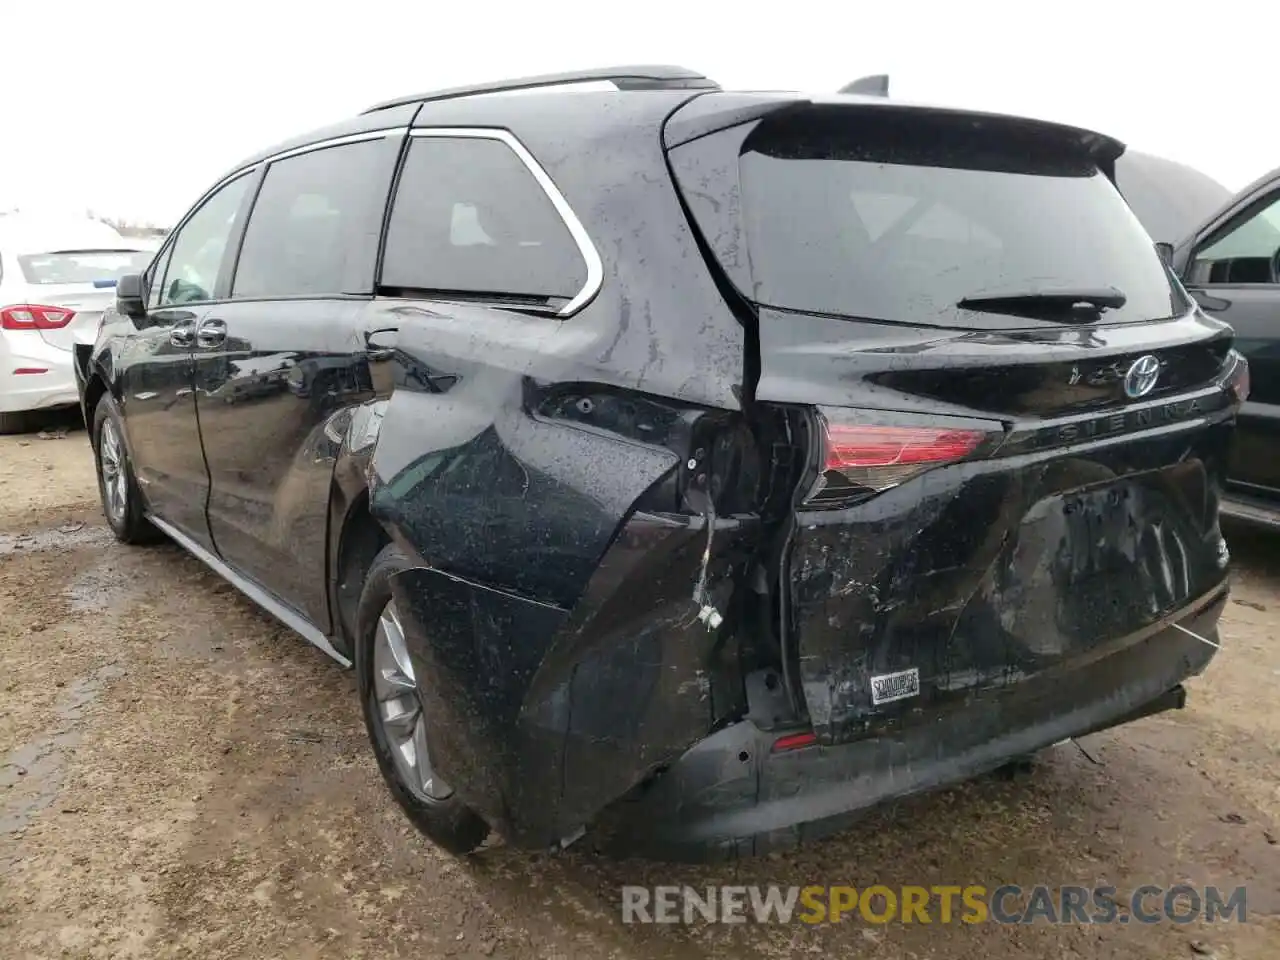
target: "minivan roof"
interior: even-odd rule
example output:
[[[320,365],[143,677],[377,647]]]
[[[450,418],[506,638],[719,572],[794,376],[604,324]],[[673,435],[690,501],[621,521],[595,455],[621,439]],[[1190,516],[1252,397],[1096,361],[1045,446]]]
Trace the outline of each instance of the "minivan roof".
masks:
[[[684,67],[664,65],[641,65],[608,67],[506,79],[444,89],[399,97],[367,108],[365,114],[414,103],[544,87],[563,86],[604,81],[613,83],[621,90],[660,89],[689,89],[712,90],[719,89],[719,85],[699,72]]]
[[[1107,164],[1124,151],[1122,142],[1091,130],[1033,118],[904,101],[866,94],[786,91],[726,91],[699,72],[678,66],[620,66],[512,79],[407,96],[376,105],[358,115],[290,139],[258,153],[228,171],[227,176],[285,152],[319,142],[379,130],[418,124],[504,126],[519,135],[518,126],[549,110],[556,117],[580,107],[586,127],[596,123],[647,122],[663,129],[666,146],[670,147],[718,129],[789,108],[849,106],[910,112],[921,111],[999,120],[1077,142],[1087,147]],[[630,102],[647,104],[647,108],[630,111],[620,118],[599,110],[599,102],[590,94],[574,92],[574,87],[604,80],[615,82],[620,92],[643,91]],[[492,97],[493,92],[538,90],[538,97]],[[594,97],[611,97],[618,93],[595,93]]]

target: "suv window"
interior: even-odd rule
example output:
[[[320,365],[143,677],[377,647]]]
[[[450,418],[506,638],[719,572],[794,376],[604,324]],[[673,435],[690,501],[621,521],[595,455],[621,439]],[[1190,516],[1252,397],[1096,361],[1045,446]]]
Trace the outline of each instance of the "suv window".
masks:
[[[371,264],[388,178],[385,140],[378,139],[321,148],[271,163],[253,206],[238,260],[232,290],[232,298],[327,296],[346,292],[361,281],[357,275],[364,265]],[[362,286],[366,290],[373,272],[370,265]]]
[[[905,110],[840,108],[816,108],[763,121],[737,144],[713,134],[671,151],[677,178],[702,231],[745,296],[764,306],[825,315],[957,328],[1018,328],[1034,324],[1033,317],[963,309],[958,303],[968,298],[1114,288],[1126,295],[1125,305],[1105,311],[1107,324],[1169,317],[1188,308],[1142,227],[1098,164],[1077,144],[1012,123],[910,114]],[[741,189],[733,196],[734,162]]]
[[[415,137],[407,155],[388,226],[381,285],[388,289],[485,294],[547,300],[571,299],[584,287],[588,266],[566,224],[533,173],[506,143],[495,138]]]
[[[161,255],[153,263],[145,275],[148,292],[148,309],[154,309],[161,305],[161,298],[164,288],[163,283],[166,271],[174,249],[174,244],[168,244]]]
[[[156,277],[160,288],[158,294],[151,297],[153,307],[209,300],[213,298],[215,286],[235,217],[252,178],[247,172],[218,189],[183,224],[165,256],[167,267]]]
[[[1196,253],[1189,270],[1189,282],[1198,285],[1260,283],[1276,283],[1280,281],[1275,272],[1280,268],[1280,193],[1264,201],[1259,209],[1224,235]]]

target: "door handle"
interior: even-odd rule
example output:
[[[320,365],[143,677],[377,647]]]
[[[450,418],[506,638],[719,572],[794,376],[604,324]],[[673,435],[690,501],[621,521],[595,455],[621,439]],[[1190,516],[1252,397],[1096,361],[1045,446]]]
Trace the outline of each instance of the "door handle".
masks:
[[[196,328],[195,339],[198,347],[205,348],[220,346],[225,342],[227,330],[226,322],[217,318],[206,318],[200,322]]]
[[[191,321],[185,321],[172,327],[169,334],[169,343],[173,346],[183,348],[189,347],[195,342],[195,335],[194,326]]]

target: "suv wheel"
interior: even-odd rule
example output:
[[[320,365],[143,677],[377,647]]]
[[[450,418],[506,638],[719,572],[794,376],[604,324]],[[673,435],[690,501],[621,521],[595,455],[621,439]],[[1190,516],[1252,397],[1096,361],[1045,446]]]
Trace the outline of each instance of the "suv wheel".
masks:
[[[122,421],[116,403],[110,395],[104,395],[95,409],[92,426],[92,439],[101,499],[106,520],[118,540],[133,544],[153,541],[159,538],[159,533],[146,517],[136,481],[123,439]]]
[[[451,787],[434,772],[426,741],[426,723],[416,677],[405,646],[404,634],[390,589],[390,576],[408,566],[400,553],[390,545],[380,552],[368,572],[357,612],[356,665],[357,685],[367,730],[381,773],[395,799],[411,820],[431,841],[454,854],[466,854],[480,845],[489,833],[488,824],[456,796]]]

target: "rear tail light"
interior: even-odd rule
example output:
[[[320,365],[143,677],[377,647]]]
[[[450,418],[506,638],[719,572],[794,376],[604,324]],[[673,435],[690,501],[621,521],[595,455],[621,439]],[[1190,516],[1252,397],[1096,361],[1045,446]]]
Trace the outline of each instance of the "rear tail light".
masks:
[[[64,327],[75,317],[75,312],[61,307],[33,304],[19,304],[0,308],[0,328],[7,330],[37,330],[56,329]]]
[[[886,490],[930,469],[962,460],[972,454],[989,436],[983,430],[937,427],[835,423],[822,419],[824,448],[823,474],[807,502],[813,505],[836,505]]]

